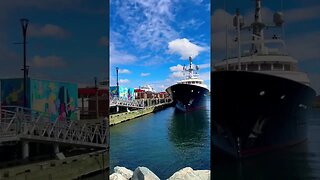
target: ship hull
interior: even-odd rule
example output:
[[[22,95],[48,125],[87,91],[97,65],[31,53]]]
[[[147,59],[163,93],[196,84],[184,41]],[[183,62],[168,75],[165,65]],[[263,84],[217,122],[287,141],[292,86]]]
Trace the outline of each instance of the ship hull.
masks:
[[[242,158],[279,148],[296,144],[305,140],[306,138],[307,125],[306,118],[309,108],[315,95],[315,91],[308,86],[288,79],[260,73],[239,71],[218,71],[211,74],[213,93],[212,91],[213,129],[213,142],[214,146],[224,151],[237,158]]]
[[[203,87],[197,86],[198,85],[182,84],[176,84],[172,86],[166,89],[166,90],[173,100],[175,107],[179,110],[184,112],[191,111],[205,107],[205,99],[209,94],[209,90]]]

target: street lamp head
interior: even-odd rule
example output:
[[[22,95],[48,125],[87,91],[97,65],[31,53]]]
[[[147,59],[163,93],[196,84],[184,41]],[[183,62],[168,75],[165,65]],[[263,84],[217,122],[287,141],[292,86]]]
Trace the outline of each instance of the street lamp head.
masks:
[[[29,20],[25,18],[21,18],[20,20],[22,28],[25,30],[27,27],[28,26]]]

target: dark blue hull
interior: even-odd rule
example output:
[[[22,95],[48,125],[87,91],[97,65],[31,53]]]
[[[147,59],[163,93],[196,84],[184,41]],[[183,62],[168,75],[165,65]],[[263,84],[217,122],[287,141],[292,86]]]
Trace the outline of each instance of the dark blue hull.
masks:
[[[206,104],[205,99],[209,94],[209,90],[205,88],[199,86],[186,84],[176,84],[172,86],[166,89],[166,90],[170,95],[174,102],[177,109],[184,112],[190,111],[198,109],[205,107]]]
[[[216,72],[212,72],[211,78],[213,91],[212,94],[213,145],[238,158],[246,157],[263,152],[282,147],[296,144],[305,140],[307,128],[306,117],[310,106],[315,95],[315,91],[308,86],[297,82],[279,77],[259,73],[238,71],[220,71]]]

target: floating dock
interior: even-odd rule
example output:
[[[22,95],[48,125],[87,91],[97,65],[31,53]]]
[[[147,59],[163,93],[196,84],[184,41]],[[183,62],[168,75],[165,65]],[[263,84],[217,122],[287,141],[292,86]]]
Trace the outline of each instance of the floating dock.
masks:
[[[75,179],[80,178],[84,176],[88,176],[89,174],[99,172],[104,174],[106,180],[109,174],[109,159],[106,151],[92,152],[94,153],[83,154],[63,159],[59,159],[25,165],[18,166],[2,169],[0,171],[0,179],[6,180],[9,179],[24,180],[31,179],[29,180],[38,179],[58,179],[64,180]]]
[[[156,98],[152,99],[142,99],[138,100],[130,101],[115,99],[111,99],[110,106],[113,107],[123,107],[127,108],[127,112],[120,112],[113,114],[109,115],[109,125],[112,126],[132,119],[148,114],[164,109],[172,105],[172,100],[169,98]],[[129,110],[129,108],[134,108],[134,110]]]

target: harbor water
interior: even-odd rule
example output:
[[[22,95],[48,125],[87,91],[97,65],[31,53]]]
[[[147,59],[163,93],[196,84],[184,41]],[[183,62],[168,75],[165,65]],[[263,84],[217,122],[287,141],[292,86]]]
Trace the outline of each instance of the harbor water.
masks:
[[[179,112],[174,107],[170,107],[161,111],[156,112],[110,127],[110,174],[115,166],[123,166],[134,171],[135,167],[142,166],[147,167],[157,175],[161,180],[169,177],[175,172],[185,167],[191,167],[196,170],[200,169],[205,170],[210,169],[210,101],[208,97],[206,100],[206,108],[186,113]]]
[[[234,180],[238,179],[242,180],[251,179],[267,180],[272,179],[320,179],[320,109],[311,109],[308,119],[308,139],[303,143],[290,147],[268,153],[266,153],[245,159],[241,161],[236,161],[220,152],[214,150],[213,159],[213,165],[212,169],[214,169],[213,174],[214,179],[230,179]]]

